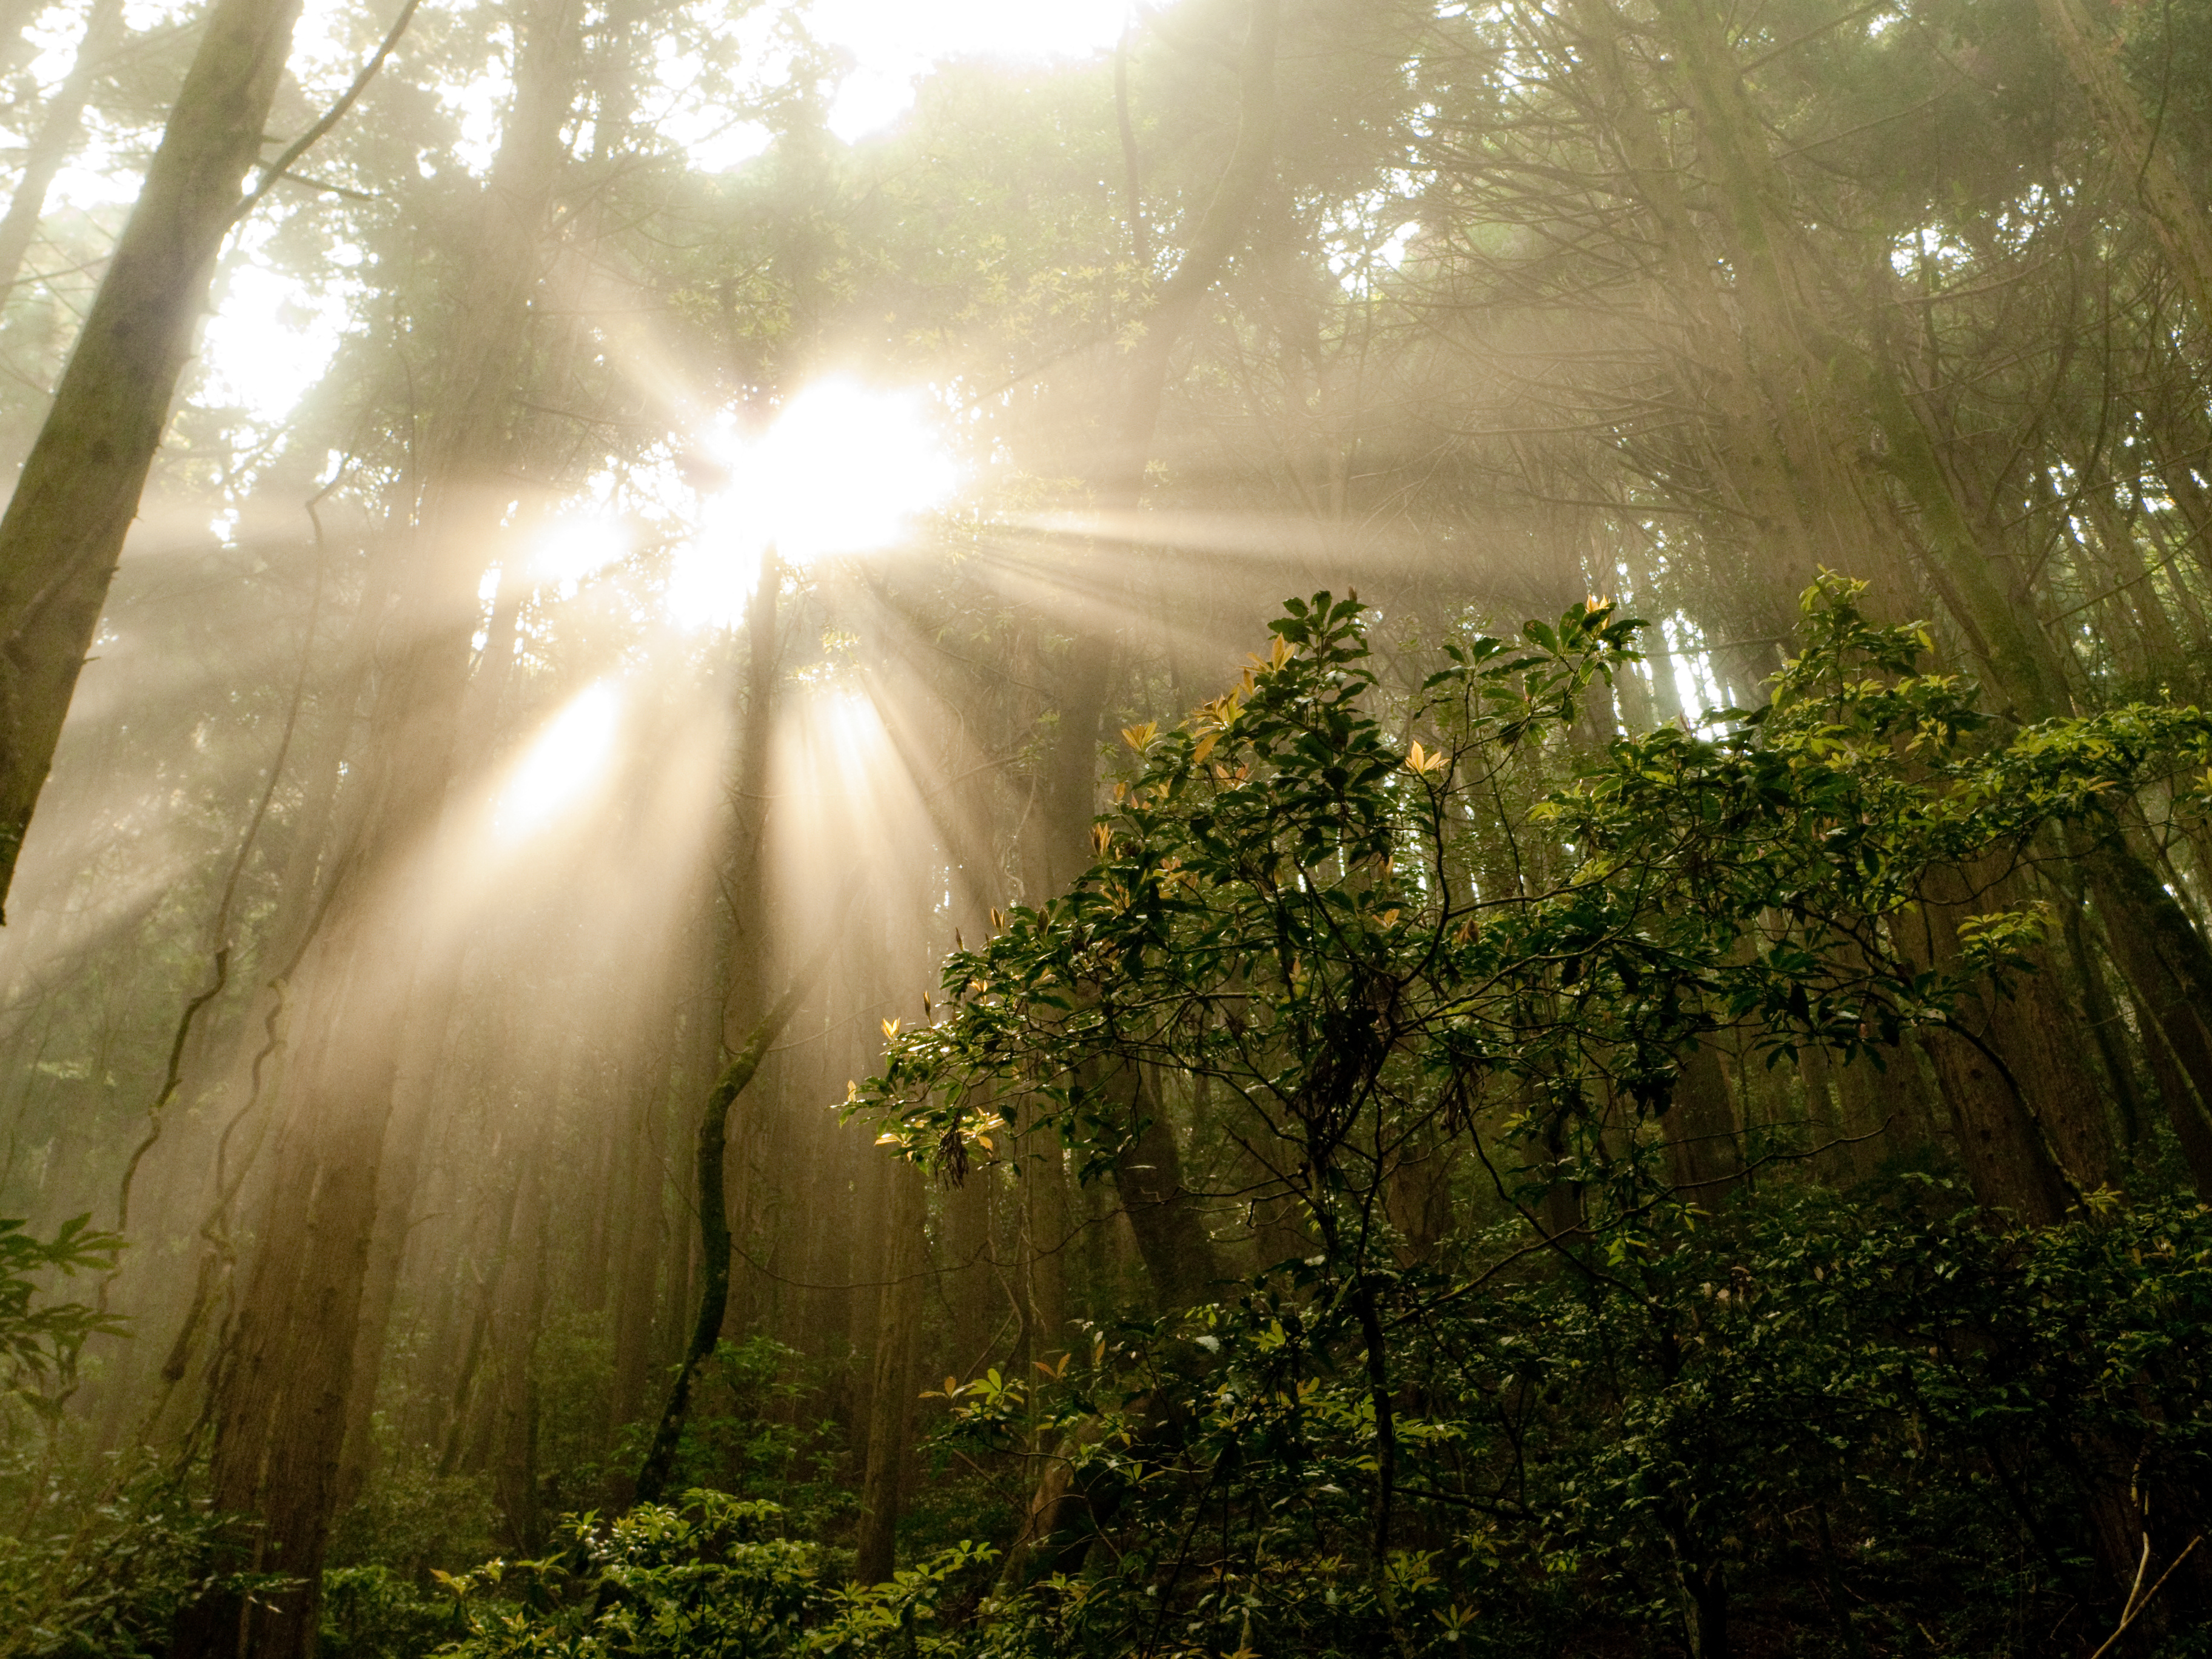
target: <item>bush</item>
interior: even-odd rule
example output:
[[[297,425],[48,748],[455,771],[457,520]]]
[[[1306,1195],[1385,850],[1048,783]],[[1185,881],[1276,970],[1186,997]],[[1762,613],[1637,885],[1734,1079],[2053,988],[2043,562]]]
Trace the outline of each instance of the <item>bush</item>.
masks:
[[[557,1558],[513,1564],[495,1561],[469,1575],[436,1575],[453,1599],[453,1619],[465,1634],[442,1651],[461,1659],[589,1659],[614,1655],[704,1659],[946,1652],[954,1640],[939,1626],[947,1585],[990,1553],[970,1544],[944,1551],[881,1586],[854,1587],[839,1583],[840,1557],[817,1543],[787,1536],[785,1512],[775,1504],[694,1489],[677,1506],[642,1505],[609,1525],[586,1516],[570,1522],[568,1549]]]

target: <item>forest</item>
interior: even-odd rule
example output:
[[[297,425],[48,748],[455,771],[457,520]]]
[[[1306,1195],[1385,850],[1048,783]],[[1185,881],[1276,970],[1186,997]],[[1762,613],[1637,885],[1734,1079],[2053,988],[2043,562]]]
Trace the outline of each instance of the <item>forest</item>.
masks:
[[[2158,0],[0,0],[0,1659],[793,1659],[2212,1655],[2212,3]]]

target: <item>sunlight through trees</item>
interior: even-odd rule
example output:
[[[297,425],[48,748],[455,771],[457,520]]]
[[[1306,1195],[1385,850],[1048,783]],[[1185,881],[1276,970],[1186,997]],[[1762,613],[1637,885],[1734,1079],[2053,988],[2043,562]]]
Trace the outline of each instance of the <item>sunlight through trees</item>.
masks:
[[[27,0],[0,7],[0,451],[13,469],[0,565],[0,1656],[1055,1655],[2190,1655],[2212,1610],[2212,14],[2198,4],[1836,0]]]

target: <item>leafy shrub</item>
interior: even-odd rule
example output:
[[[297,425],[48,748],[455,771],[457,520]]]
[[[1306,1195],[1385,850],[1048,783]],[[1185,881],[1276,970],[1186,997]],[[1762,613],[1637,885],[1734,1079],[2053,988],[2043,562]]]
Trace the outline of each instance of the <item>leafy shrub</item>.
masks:
[[[461,1630],[452,1596],[426,1594],[409,1578],[383,1565],[332,1568],[324,1573],[318,1659],[408,1659],[429,1653],[456,1637]]]
[[[569,1523],[570,1548],[560,1556],[529,1563],[492,1562],[472,1574],[436,1576],[452,1597],[454,1620],[466,1633],[443,1652],[469,1659],[598,1659],[598,1656],[683,1656],[687,1659],[950,1652],[957,1638],[940,1627],[947,1587],[990,1553],[970,1544],[942,1552],[880,1586],[854,1587],[838,1583],[839,1557],[816,1542],[790,1538],[780,1505],[695,1488],[677,1506],[642,1505],[608,1525],[585,1516]]]
[[[250,1590],[270,1579],[264,1575],[217,1575],[208,1568],[223,1527],[179,1476],[163,1468],[132,1468],[112,1458],[88,1471],[68,1470],[45,1451],[20,1456],[9,1471],[15,1518],[0,1535],[0,1656],[100,1656],[100,1659],[131,1659],[164,1653],[174,1616],[199,1598],[221,1590]]]

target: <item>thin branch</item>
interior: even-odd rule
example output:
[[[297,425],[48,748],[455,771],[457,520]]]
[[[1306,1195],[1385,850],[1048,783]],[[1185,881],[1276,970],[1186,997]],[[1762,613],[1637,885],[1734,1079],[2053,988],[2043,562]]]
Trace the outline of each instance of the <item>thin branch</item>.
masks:
[[[260,183],[241,200],[232,216],[234,225],[246,217],[288,173],[292,165],[343,118],[384,64],[410,23],[421,0],[408,0],[376,51],[335,104],[313,125],[264,169]]]

